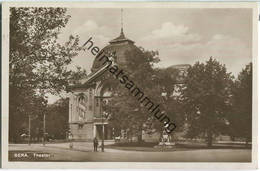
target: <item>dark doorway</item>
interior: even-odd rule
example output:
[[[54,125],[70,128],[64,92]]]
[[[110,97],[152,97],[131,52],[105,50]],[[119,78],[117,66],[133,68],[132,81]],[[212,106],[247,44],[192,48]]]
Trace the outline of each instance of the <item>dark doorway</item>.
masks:
[[[110,128],[106,123],[104,126],[104,140],[111,140],[112,138],[112,132]],[[95,131],[97,131],[96,134],[97,138],[101,140],[102,138],[102,125],[96,125],[97,130]]]

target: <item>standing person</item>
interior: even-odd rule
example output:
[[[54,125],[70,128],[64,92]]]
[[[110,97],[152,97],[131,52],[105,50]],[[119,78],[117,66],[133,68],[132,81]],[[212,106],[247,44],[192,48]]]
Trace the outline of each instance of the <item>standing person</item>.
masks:
[[[166,143],[168,139],[168,135],[166,131],[167,130],[163,130],[162,140],[163,144],[162,149],[163,152],[166,147]]]
[[[73,136],[71,132],[70,131],[68,135],[69,143],[69,148],[73,149],[71,148],[73,148],[73,144],[72,139],[73,141]]]
[[[95,137],[93,141],[94,148],[94,152],[97,152],[98,143],[98,139]]]

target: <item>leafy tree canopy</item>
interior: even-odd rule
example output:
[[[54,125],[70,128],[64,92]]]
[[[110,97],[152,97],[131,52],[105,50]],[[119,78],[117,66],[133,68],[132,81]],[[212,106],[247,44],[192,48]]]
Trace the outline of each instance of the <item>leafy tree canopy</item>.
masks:
[[[185,81],[186,85],[182,93],[185,112],[187,116],[187,120],[189,127],[187,134],[187,136],[192,138],[200,136],[205,137],[209,147],[212,145],[212,139],[214,135],[217,135],[222,132],[226,129],[227,125],[226,115],[230,108],[231,102],[231,92],[232,78],[230,73],[227,73],[225,65],[220,64],[219,62],[212,58],[211,58],[205,63],[200,63],[198,62],[188,69],[188,74]]]
[[[230,135],[234,137],[245,138],[247,142],[251,141],[252,135],[252,63],[250,63],[239,73],[238,77],[234,83],[232,89],[232,104],[233,104],[232,108],[232,112],[229,116],[230,128]]]
[[[67,42],[63,44],[58,42],[58,36],[61,31],[66,25],[70,17],[66,13],[66,8],[23,8],[10,8],[10,45],[9,68],[9,87],[10,95],[9,99],[10,109],[10,140],[15,141],[16,137],[19,137],[19,131],[26,121],[24,116],[31,114],[38,114],[31,111],[32,105],[39,97],[43,97],[40,99],[45,99],[47,93],[57,94],[66,89],[71,78],[80,77],[84,76],[86,73],[83,69],[78,69],[82,72],[75,72],[67,68],[72,61],[72,58],[77,55],[81,48],[79,45],[79,37],[70,36]],[[29,108],[25,107],[29,104]]]
[[[167,99],[167,103],[163,100],[161,94],[164,90],[168,92],[168,97],[171,97],[174,87],[175,78],[175,72],[177,76],[177,71],[169,69],[157,69],[153,66],[159,61],[158,56],[158,52],[150,51],[145,51],[143,48],[125,52],[127,53],[126,63],[122,64],[120,67],[129,78],[129,82],[124,84],[119,83],[120,80],[113,79],[114,76],[111,76],[111,72],[106,74],[110,74],[111,79],[107,79],[110,77],[104,80],[108,81],[111,87],[112,84],[113,97],[110,101],[107,108],[107,112],[111,113],[110,120],[112,125],[117,128],[127,130],[130,136],[138,136],[141,141],[141,131],[144,130],[149,132],[153,132],[153,130],[162,130],[163,124],[151,115],[145,106],[143,105],[135,94],[137,92],[131,92],[134,88],[130,90],[126,88],[128,83],[130,82],[130,80],[134,82],[134,87],[138,87],[144,94],[144,96],[148,97],[155,105],[160,104],[163,112],[163,110],[166,112],[173,110],[174,106],[177,109],[176,105],[169,107],[165,107],[168,105],[172,105],[174,102],[170,100],[172,98]],[[176,117],[173,113],[169,113],[170,117]]]

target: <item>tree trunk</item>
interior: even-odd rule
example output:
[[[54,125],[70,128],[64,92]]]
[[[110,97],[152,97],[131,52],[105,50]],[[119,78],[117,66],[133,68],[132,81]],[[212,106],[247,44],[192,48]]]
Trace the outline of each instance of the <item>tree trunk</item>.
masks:
[[[142,129],[139,129],[138,134],[138,143],[142,142]]]
[[[212,136],[212,132],[209,130],[207,133],[207,145],[208,147],[212,147],[212,143],[213,137]]]

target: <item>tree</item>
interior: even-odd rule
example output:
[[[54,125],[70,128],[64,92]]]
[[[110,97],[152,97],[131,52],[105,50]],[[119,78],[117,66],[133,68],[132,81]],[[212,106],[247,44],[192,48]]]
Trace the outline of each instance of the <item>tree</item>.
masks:
[[[60,99],[53,104],[49,105],[48,105],[47,109],[46,120],[46,132],[52,137],[56,139],[65,139],[66,137],[66,131],[68,131],[68,127],[69,111],[69,98],[63,98],[65,99]]]
[[[30,91],[31,94],[20,94],[14,102],[17,102],[15,103],[10,103],[9,106],[10,111],[9,120],[10,128],[14,128],[9,130],[9,135],[11,143],[12,142],[16,142],[21,140],[20,134],[27,134],[28,136],[29,130],[29,118],[30,116],[30,121],[31,127],[35,128],[34,129],[30,129],[31,134],[31,138],[37,138],[39,141],[40,131],[42,131],[42,123],[43,113],[47,105],[47,100],[45,99],[41,96],[34,94],[33,95],[33,91]],[[10,92],[10,96],[13,96],[15,92]],[[20,102],[19,101],[19,100],[25,100]],[[24,93],[22,90],[20,93]],[[20,125],[16,124],[14,123],[19,123]]]
[[[25,104],[31,104],[39,98],[46,99],[46,93],[58,94],[62,91],[66,90],[70,80],[76,73],[68,69],[67,66],[71,63],[72,59],[81,49],[78,44],[80,38],[76,37],[70,36],[68,41],[62,44],[57,41],[61,29],[65,27],[68,21],[70,16],[66,15],[66,8],[10,8],[10,46],[9,69],[9,90],[10,94],[9,99],[9,114],[10,118],[9,123],[10,132],[9,136],[11,141],[16,141],[22,128],[21,127],[26,121],[26,117],[31,111],[32,104],[28,109]]]
[[[246,144],[251,141],[252,135],[252,63],[250,63],[239,73],[238,77],[234,83],[232,91],[233,96],[232,99],[232,112],[230,116],[229,115],[230,129],[230,135],[234,137],[245,138],[246,142]]]
[[[230,74],[226,72],[226,67],[211,57],[205,64],[197,62],[193,66],[188,69],[188,73],[185,82],[185,88],[182,93],[183,102],[188,124],[189,126],[187,134],[188,137],[193,138],[201,136],[206,138],[207,144],[208,146],[212,146],[213,137],[221,133],[227,128],[227,124],[226,115],[230,108],[231,96],[231,88],[232,78]]]
[[[109,113],[111,113],[110,118],[111,123],[116,129],[121,130],[119,129],[127,130],[129,138],[133,136],[137,136],[140,142],[142,138],[142,131],[144,127],[144,124],[150,116],[148,111],[142,106],[136,97],[134,97],[126,87],[127,84],[123,84],[119,83],[119,80],[112,78],[114,77],[111,73],[107,73],[106,78],[107,84],[109,84],[112,89],[113,98],[110,101],[107,108]],[[153,86],[151,78],[154,72],[153,66],[158,60],[157,56],[157,52],[146,51],[143,49],[135,49],[127,52],[126,62],[124,64],[120,64],[119,67],[123,70],[124,74],[128,76],[129,80],[132,80],[146,95],[150,97]]]
[[[165,112],[170,119],[172,121],[173,121],[176,126],[175,132],[176,131],[181,131],[183,127],[185,119],[184,115],[183,106],[181,99],[180,93],[183,82],[182,81],[180,82],[181,77],[180,74],[181,71],[175,68],[170,67],[166,68],[160,69],[155,69],[153,80],[153,83],[156,87],[152,89],[153,93],[151,93],[157,96],[157,103],[160,103],[162,108],[162,112]],[[161,134],[163,129],[162,125],[157,119],[153,118],[152,127],[156,129],[155,130],[160,132]],[[175,133],[171,133],[172,136]],[[150,130],[152,130],[151,127]]]
[[[127,55],[126,62],[120,65],[120,68],[123,69],[123,73],[126,74],[129,82],[125,83],[118,83],[122,79],[117,80],[113,79],[114,75],[109,74],[108,78],[104,79],[103,80],[112,87],[113,97],[110,101],[107,108],[107,112],[111,113],[110,120],[114,128],[126,130],[129,138],[134,136],[138,138],[139,143],[142,139],[142,131],[153,132],[157,130],[162,131],[163,125],[160,121],[153,116],[146,107],[147,103],[145,106],[141,101],[144,97],[148,97],[152,105],[153,106],[164,103],[163,112],[173,112],[171,107],[165,107],[165,102],[161,96],[163,88],[168,92],[168,97],[171,97],[174,87],[174,71],[166,69],[165,71],[154,68],[154,64],[159,61],[157,52],[150,51],[146,51],[143,49],[134,49],[136,50],[126,51]],[[171,105],[173,101],[167,100],[167,105]],[[176,114],[171,113],[172,117],[177,116],[173,114]]]

